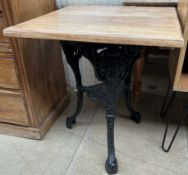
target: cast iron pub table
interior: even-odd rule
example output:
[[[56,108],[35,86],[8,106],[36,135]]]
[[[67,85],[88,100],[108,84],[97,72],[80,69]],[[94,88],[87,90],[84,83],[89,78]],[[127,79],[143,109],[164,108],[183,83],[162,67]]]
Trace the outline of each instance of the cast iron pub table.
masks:
[[[114,122],[116,114],[116,102],[119,96],[124,95],[127,106],[131,114],[131,119],[138,123],[142,120],[140,114],[133,109],[130,96],[131,72],[133,64],[140,54],[142,46],[158,46],[174,48],[180,48],[184,46],[184,42],[180,25],[177,14],[176,9],[172,7],[168,8],[154,7],[134,7],[112,6],[70,6],[56,11],[26,22],[17,25],[4,30],[4,35],[11,37],[26,38],[41,39],[60,40],[67,60],[73,71],[75,76],[77,89],[77,104],[75,112],[72,116],[67,118],[67,126],[70,130],[76,121],[76,118],[79,114],[81,110],[83,101],[83,93],[86,91],[89,97],[102,103],[106,106],[107,133],[108,147],[108,154],[105,166],[106,170],[109,174],[115,174],[118,170],[118,163],[115,155],[114,136]],[[82,56],[86,57],[94,67],[95,77],[103,83],[87,87],[82,85],[81,76],[79,68],[79,60]]]

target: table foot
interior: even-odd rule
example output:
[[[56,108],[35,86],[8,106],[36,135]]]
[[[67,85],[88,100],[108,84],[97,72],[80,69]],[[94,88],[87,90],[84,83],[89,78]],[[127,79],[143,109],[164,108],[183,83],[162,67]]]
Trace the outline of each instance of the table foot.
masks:
[[[108,158],[106,161],[105,166],[106,172],[109,174],[116,174],[118,170],[118,166],[117,159],[115,158]]]
[[[66,120],[66,124],[67,128],[72,129],[72,125],[76,123],[76,117],[80,114],[83,104],[83,92],[77,92],[77,105],[75,113],[70,117],[69,116]]]
[[[131,119],[137,123],[138,125],[141,121],[141,114],[138,112],[133,112],[131,116]]]
[[[66,125],[68,129],[72,129],[72,125],[76,123],[76,119],[72,118],[73,117],[68,117],[66,120]]]

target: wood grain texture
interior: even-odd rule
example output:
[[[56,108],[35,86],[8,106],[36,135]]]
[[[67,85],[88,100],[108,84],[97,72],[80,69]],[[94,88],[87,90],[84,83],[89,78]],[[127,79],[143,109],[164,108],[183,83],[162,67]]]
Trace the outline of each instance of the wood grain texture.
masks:
[[[175,8],[169,7],[170,8],[150,7],[130,7],[100,6],[70,6],[32,20],[9,28],[4,30],[5,35],[10,37],[31,38],[63,40],[68,40],[103,43],[124,44],[154,46],[177,47],[182,47],[184,42],[183,39],[181,29]]]
[[[6,123],[10,123],[25,126],[29,126],[30,124],[28,119],[27,116],[24,105],[22,97],[20,93],[15,93],[7,91],[2,91],[1,89],[0,94],[0,122]]]
[[[126,5],[130,5],[143,6],[169,6],[167,7],[172,6],[177,6],[178,2],[178,0],[124,0],[124,4]]]
[[[140,95],[142,86],[142,74],[144,67],[145,59],[147,55],[147,47],[143,47],[143,48],[138,59],[135,61],[133,69],[133,74],[134,78],[133,76],[132,90],[132,94],[134,103],[138,103],[140,99]]]
[[[24,21],[40,16],[50,12],[53,10],[55,10],[55,1],[53,0],[31,0],[33,1],[27,0],[3,0],[4,5],[8,8],[9,8],[9,10],[11,17],[9,20],[9,25],[11,21],[11,25],[13,24],[17,24]]]
[[[5,53],[3,49],[3,52],[0,52],[0,59],[5,59],[3,58],[9,59],[13,59],[13,54],[11,53]],[[15,67],[14,68],[15,70]]]
[[[44,123],[43,121],[43,123],[40,127],[39,129],[40,131],[40,139],[42,139],[45,135],[55,122],[58,117],[62,114],[62,110],[66,107],[70,100],[69,96],[67,93],[58,105],[57,105],[55,110],[52,111],[47,119],[47,121],[46,119]]]
[[[15,64],[13,59],[1,59],[0,57],[0,87],[3,88],[19,89],[19,85],[18,80],[16,75]]]
[[[185,76],[183,75],[183,68],[184,60],[188,58],[185,58],[187,48],[188,36],[188,23],[186,23],[184,33],[185,43],[183,48],[179,50],[179,54],[177,66],[175,74],[174,88],[177,92],[178,91],[188,92],[188,85],[185,89],[185,86],[182,86],[183,82],[184,80],[185,82],[183,83],[188,84],[186,81],[187,81],[188,81],[188,79],[186,80],[186,79],[188,76]],[[182,76],[184,76],[184,78],[182,80]]]
[[[41,139],[40,132],[40,130],[35,128],[29,127],[25,127],[17,125],[10,124],[6,123],[0,123],[0,133],[3,134],[12,136],[16,136],[25,138],[29,138],[38,140]]]
[[[179,0],[178,8],[178,12],[179,16],[182,26],[184,41],[184,47],[180,49],[173,50],[169,61],[169,66],[171,78],[172,84],[173,82],[173,87],[175,91],[179,91],[188,92],[188,78],[187,80],[188,76],[187,75],[183,73],[183,68],[184,60],[188,58],[185,57],[187,49],[188,35],[188,5],[187,0]]]
[[[3,30],[3,29],[7,27],[5,20],[5,19],[0,17],[0,43],[9,43],[8,37],[7,39],[5,36],[4,37],[2,32]]]
[[[19,93],[22,98],[22,103],[26,114],[24,120],[29,120],[29,126],[23,123],[18,123],[14,121],[14,119],[7,120],[6,124],[2,124],[0,119],[0,132],[17,136],[37,139],[41,139],[50,128],[62,112],[69,100],[66,89],[66,85],[64,75],[64,70],[62,58],[60,45],[58,41],[23,39],[12,39],[11,37],[10,42],[11,46],[9,51],[9,45],[0,44],[0,50],[2,51],[0,55],[0,62],[1,60],[1,55],[11,54],[13,50],[14,59],[7,59],[3,58],[3,60],[11,60],[15,63],[19,81],[20,89],[16,91],[12,89],[12,92]],[[55,10],[55,5],[54,0],[31,0],[33,1],[25,0],[0,0],[2,6],[4,19],[5,19],[8,26],[14,25],[21,22],[40,16]],[[6,119],[6,116],[0,114],[0,118]],[[9,106],[5,106],[7,111]]]
[[[28,138],[39,140],[41,140],[45,135],[49,129],[50,128],[51,128],[53,124],[62,112],[62,109],[64,109],[69,101],[69,97],[67,96],[65,96],[56,108],[49,116],[45,121],[39,128],[29,127],[25,127],[17,125],[13,125],[6,123],[0,123],[0,133],[3,134]]]
[[[12,50],[11,44],[7,43],[0,43],[0,53],[8,54],[12,54],[13,53]]]
[[[178,84],[174,86],[174,90],[177,91],[184,92],[188,92],[188,74],[182,73],[178,82]]]
[[[0,1],[0,11],[2,11],[2,5]]]
[[[3,26],[1,26],[2,23],[0,22],[0,27],[1,25],[0,31],[0,58],[13,58],[13,54],[12,47],[8,38],[7,38],[2,35],[2,31],[6,26],[5,27],[3,23]],[[1,21],[2,21],[4,20],[0,20]]]
[[[55,41],[43,40],[23,39],[19,39],[18,42],[19,50],[21,50],[20,54],[20,58],[22,58],[27,78],[31,103],[32,116],[35,120],[35,124],[39,127],[48,116],[56,107],[63,97],[67,94],[65,81],[64,74],[64,70],[61,52],[61,48],[60,47],[59,42]]]
[[[186,22],[187,22],[188,8],[188,1],[186,0],[179,0],[178,7],[178,12],[180,19],[181,25],[182,23],[182,27],[184,30],[185,26]]]
[[[28,111],[32,122],[32,127],[40,127],[40,126],[48,116],[52,110],[56,108],[56,106],[67,93],[66,90],[66,86],[64,76],[64,71],[62,59],[61,50],[59,42],[54,41],[40,40],[36,40],[16,39],[11,41],[13,42],[14,53],[17,59],[16,60],[20,77]],[[18,0],[13,1],[9,0],[4,2],[5,7],[9,7],[9,14],[13,14],[8,20],[10,25],[16,24],[35,17],[40,16],[49,12],[54,11],[55,7],[54,0],[40,0],[42,1],[34,0],[32,1]],[[33,9],[37,9],[34,12]]]

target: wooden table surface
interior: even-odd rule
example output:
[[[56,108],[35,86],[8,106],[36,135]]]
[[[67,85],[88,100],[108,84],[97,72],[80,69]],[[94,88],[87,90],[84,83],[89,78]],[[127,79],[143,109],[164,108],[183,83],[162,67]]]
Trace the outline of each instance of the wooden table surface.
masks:
[[[140,5],[145,6],[143,5],[152,6],[177,6],[178,2],[178,0],[124,0],[124,4],[127,5]]]
[[[70,6],[29,21],[8,28],[4,30],[4,34],[9,37],[30,38],[77,41],[104,43],[123,44],[140,45],[149,46],[180,47],[184,47],[184,41],[176,10],[174,7],[136,7],[114,6],[92,6],[94,5],[87,6]]]

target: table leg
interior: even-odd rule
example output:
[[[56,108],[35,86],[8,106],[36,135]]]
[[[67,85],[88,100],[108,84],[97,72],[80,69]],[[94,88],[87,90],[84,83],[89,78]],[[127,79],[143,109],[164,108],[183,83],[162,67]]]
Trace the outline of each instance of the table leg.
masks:
[[[76,118],[79,114],[81,111],[83,104],[83,86],[82,84],[80,71],[79,66],[79,59],[81,58],[81,54],[79,53],[78,49],[74,47],[70,44],[67,42],[65,43],[61,42],[62,45],[65,53],[66,57],[68,63],[71,67],[75,77],[77,90],[77,104],[76,109],[73,115],[67,118],[66,122],[66,126],[70,129],[72,129],[72,125],[76,123]]]
[[[67,117],[66,122],[66,124],[67,128],[72,129],[72,125],[76,123],[76,117],[80,114],[83,104],[83,92],[77,92],[77,104],[76,109],[73,115],[69,117]]]
[[[173,92],[172,96],[171,97],[171,102],[169,103],[168,110],[165,114],[166,120],[166,126],[165,131],[162,142],[162,148],[164,152],[169,152],[171,148],[178,133],[180,128],[183,124],[185,120],[188,115],[188,108],[186,108],[185,112],[182,116],[180,120],[178,122],[177,126],[173,135],[167,147],[165,147],[166,139],[167,135],[169,131],[169,125],[171,116],[172,118],[173,111],[172,111],[174,106],[174,102],[176,94],[176,92]]]
[[[141,53],[139,57],[135,62],[133,72],[134,72],[134,76],[132,88],[133,90],[132,89],[133,99],[136,104],[139,100],[141,91],[142,81],[142,74],[144,66],[145,59],[147,54],[147,49],[148,48],[144,47],[141,52]]]
[[[109,174],[113,174],[117,173],[118,167],[117,158],[116,160],[115,154],[114,137],[114,128],[115,112],[115,108],[112,104],[112,106],[110,105],[106,105],[106,112],[107,128],[107,133],[108,149],[108,155],[105,166],[106,170]]]
[[[171,104],[172,102],[173,104],[173,99],[175,98],[174,95],[175,97],[175,92],[173,90],[171,82],[170,82],[168,86],[167,92],[165,98],[163,102],[162,108],[160,114],[161,117],[165,117],[166,116],[168,111]]]
[[[137,123],[139,124],[141,121],[141,116],[139,112],[135,111],[132,104],[131,95],[131,84],[130,80],[129,80],[125,82],[125,103],[126,101],[127,108],[131,114],[131,119]]]

